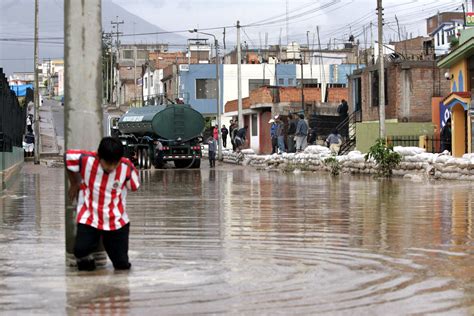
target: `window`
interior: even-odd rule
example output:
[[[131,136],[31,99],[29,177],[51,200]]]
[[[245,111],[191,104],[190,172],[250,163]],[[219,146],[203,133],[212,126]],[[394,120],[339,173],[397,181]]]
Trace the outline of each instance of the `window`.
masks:
[[[144,86],[145,89],[147,89],[147,79],[149,78],[145,77]]]
[[[260,87],[271,84],[269,79],[262,80],[264,79],[249,79],[249,92],[259,88]]]
[[[442,41],[442,45],[446,44],[445,43],[445,33],[443,29],[441,35]]]
[[[133,50],[123,50],[122,55],[123,59],[133,59]]]
[[[215,99],[217,98],[216,81],[215,79],[196,79],[196,99]]]
[[[289,78],[288,81],[288,85],[290,86],[294,86],[295,82],[294,84],[294,79],[293,78]]]
[[[150,87],[153,87],[153,82],[154,84],[153,79],[153,75],[151,75],[150,78]]]
[[[440,44],[439,31],[437,34],[437,40],[436,38],[437,46],[441,45]]]
[[[137,59],[147,59],[148,55],[148,51],[146,50],[140,50],[138,51],[137,52]]]
[[[284,85],[284,79],[283,78],[279,78],[278,80],[278,84],[280,85]]]
[[[252,122],[252,136],[258,136],[258,115],[256,114],[252,114],[252,118],[251,116]]]
[[[317,87],[318,85],[318,80],[316,79],[304,79],[303,77],[303,81],[304,87]],[[296,85],[299,87],[301,87],[301,79],[297,79],[296,81]]]

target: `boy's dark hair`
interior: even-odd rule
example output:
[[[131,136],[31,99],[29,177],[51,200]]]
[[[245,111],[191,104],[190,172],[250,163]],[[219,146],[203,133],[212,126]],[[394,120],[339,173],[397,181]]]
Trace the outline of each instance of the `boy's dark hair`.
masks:
[[[300,119],[304,119],[304,115],[302,114],[299,115]]]
[[[99,144],[98,153],[99,158],[104,160],[107,162],[115,163],[120,161],[124,154],[124,149],[122,144],[119,139],[110,137],[104,137]]]

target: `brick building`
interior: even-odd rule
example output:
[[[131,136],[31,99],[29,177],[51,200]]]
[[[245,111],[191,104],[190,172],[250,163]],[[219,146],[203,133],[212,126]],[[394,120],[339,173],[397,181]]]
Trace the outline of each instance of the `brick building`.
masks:
[[[433,97],[437,97],[445,95],[449,92],[450,86],[449,82],[444,77],[445,70],[437,67],[434,61],[402,61],[398,62],[390,62],[386,64],[385,74],[386,120],[393,119],[402,122],[431,122],[432,118],[431,107],[431,101]],[[349,95],[353,96],[348,100],[353,110],[358,109],[362,111],[362,121],[377,121],[379,118],[378,101],[378,70],[377,66],[373,66],[357,71],[350,77],[349,84]]]

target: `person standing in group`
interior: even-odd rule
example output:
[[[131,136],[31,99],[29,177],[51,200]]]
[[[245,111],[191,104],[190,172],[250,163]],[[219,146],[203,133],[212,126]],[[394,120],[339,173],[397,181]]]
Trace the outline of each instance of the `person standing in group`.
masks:
[[[241,152],[242,148],[244,145],[246,141],[247,126],[245,126],[237,131],[235,137],[234,141],[236,145],[236,150],[237,152]]]
[[[213,136],[215,140],[218,140],[219,134],[218,125],[215,125],[213,131]]]
[[[208,153],[210,166],[211,168],[215,167],[216,156],[217,146],[217,142],[215,138],[213,137],[209,137],[208,142]]]
[[[295,135],[296,135],[296,148],[297,152],[301,152],[302,151],[306,148],[307,144],[308,129],[308,125],[304,119],[304,115],[300,113],[299,118],[299,119],[297,123]]]
[[[227,142],[227,137],[229,133],[229,131],[224,124],[223,126],[222,124],[221,132],[222,140],[223,144],[222,142],[224,148],[226,148]]]
[[[294,153],[295,151],[295,137],[297,121],[294,116],[294,115],[290,113],[288,117],[288,130],[287,134],[288,134],[287,138],[288,152],[290,153]]]
[[[440,134],[441,146],[441,152],[445,151],[446,150],[449,152],[453,151],[452,150],[452,136],[451,123],[451,119],[448,119],[445,124],[445,125],[442,129]]]
[[[326,142],[326,144],[329,148],[330,149],[332,154],[338,155],[339,151],[340,151],[340,147],[342,143],[342,139],[337,129],[334,129],[331,133],[327,138],[325,142]]]
[[[281,154],[285,152],[284,131],[284,126],[279,116],[276,116],[275,119],[276,119],[275,124],[276,122],[276,129],[275,133],[277,138],[278,149],[278,153]]]
[[[238,130],[238,122],[236,121],[231,121],[231,124],[229,130],[230,134],[230,138],[232,146],[232,149],[235,153],[237,146],[236,148],[235,140],[235,136]]]
[[[272,149],[272,154],[273,154],[277,153],[278,149],[278,141],[276,133],[277,125],[274,119],[270,119],[269,122],[271,124],[270,129],[270,133]]]
[[[349,108],[348,109],[348,104],[346,100],[344,99],[342,99],[340,104],[339,105],[337,109],[337,113],[341,116],[347,116]]]
[[[123,157],[124,149],[121,143],[117,138],[105,137],[100,142],[97,153],[81,150],[68,150],[65,154],[65,164],[70,185],[68,193],[68,197],[73,201],[77,198],[77,231],[74,249],[74,254],[76,258],[78,269],[90,271],[94,270],[96,266],[92,253],[96,250],[101,238],[105,249],[116,270],[128,270],[131,266],[128,255],[129,237],[129,218],[125,210],[127,190],[135,191],[140,187],[138,173],[131,161]]]

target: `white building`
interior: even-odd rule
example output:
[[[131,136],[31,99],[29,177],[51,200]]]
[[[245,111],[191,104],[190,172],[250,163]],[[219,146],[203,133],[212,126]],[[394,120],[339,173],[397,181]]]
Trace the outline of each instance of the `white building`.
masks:
[[[446,54],[450,51],[451,47],[451,40],[454,38],[459,38],[459,34],[463,27],[464,22],[459,20],[454,20],[450,22],[444,22],[439,25],[430,35],[433,39],[435,52],[436,56],[441,56]]]
[[[162,81],[163,77],[163,69],[156,69],[151,65],[147,65],[142,79],[143,94],[143,98],[145,105],[157,105],[162,103],[161,100],[164,94],[164,89]]]

